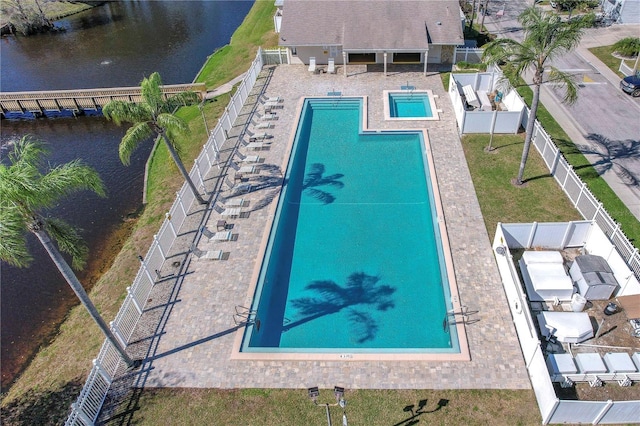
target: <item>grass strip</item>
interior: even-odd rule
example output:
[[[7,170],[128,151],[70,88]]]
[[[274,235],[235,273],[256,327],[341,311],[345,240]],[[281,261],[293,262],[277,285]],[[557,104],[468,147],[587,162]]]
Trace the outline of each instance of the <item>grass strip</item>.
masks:
[[[613,55],[614,49],[612,44],[608,46],[603,46],[591,48],[587,49],[610,69],[614,72],[621,78],[623,78],[626,76],[619,71],[621,60]],[[633,61],[626,61],[624,62],[632,68],[633,66]]]

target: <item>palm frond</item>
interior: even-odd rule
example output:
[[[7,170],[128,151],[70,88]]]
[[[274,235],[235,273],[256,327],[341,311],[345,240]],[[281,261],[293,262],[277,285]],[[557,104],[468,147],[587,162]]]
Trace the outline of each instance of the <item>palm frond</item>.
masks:
[[[137,147],[143,142],[151,137],[154,133],[153,131],[147,122],[138,122],[128,129],[121,141],[119,145],[119,156],[123,165],[129,165],[131,156]]]
[[[128,123],[136,123],[142,121],[147,121],[153,118],[153,115],[148,106],[144,104],[139,104],[132,102],[117,100],[112,100],[103,107],[102,112],[104,117],[115,122],[117,125],[121,125],[123,122]]]
[[[155,117],[162,112],[165,101],[164,100],[164,95],[161,87],[162,85],[162,81],[159,73],[155,72],[148,77],[142,80],[141,85],[141,93],[145,103],[149,106]]]
[[[168,113],[163,113],[157,116],[156,121],[157,125],[161,127],[170,133],[178,132],[187,133],[189,132],[189,127],[187,123],[181,118],[175,115]]]
[[[60,219],[52,218],[48,218],[43,220],[44,229],[57,244],[60,251],[69,254],[72,259],[72,266],[78,270],[82,270],[86,263],[86,258],[88,254],[88,247],[80,235],[78,229]]]
[[[0,260],[4,261],[11,265],[18,267],[25,267],[29,266],[33,259],[29,252],[26,241],[26,233],[28,232],[24,218],[17,206],[4,197],[0,199]]]
[[[578,95],[578,88],[574,76],[566,72],[561,71],[554,67],[550,67],[547,81],[551,83],[556,83],[563,87],[565,91],[563,102],[569,104],[573,104],[577,101]]]
[[[191,91],[185,91],[170,96],[166,99],[164,107],[163,112],[171,113],[177,108],[183,106],[193,105],[200,102],[199,96],[195,92]]]
[[[77,159],[59,166],[51,170],[43,176],[39,183],[41,193],[43,198],[49,200],[53,203],[63,197],[75,192],[88,189],[103,197],[106,197],[105,187],[98,173],[92,168],[86,165],[80,160]]]

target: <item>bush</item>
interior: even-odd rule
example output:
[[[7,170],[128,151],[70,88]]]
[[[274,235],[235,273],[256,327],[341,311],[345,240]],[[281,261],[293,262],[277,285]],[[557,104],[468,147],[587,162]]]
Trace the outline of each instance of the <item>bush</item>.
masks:
[[[640,51],[640,38],[636,37],[627,37],[616,42],[613,47],[615,52],[623,56],[632,57],[637,56]]]
[[[487,64],[483,63],[472,63],[464,61],[460,61],[455,64],[456,65],[458,69],[472,69],[477,70],[486,71],[487,67]]]

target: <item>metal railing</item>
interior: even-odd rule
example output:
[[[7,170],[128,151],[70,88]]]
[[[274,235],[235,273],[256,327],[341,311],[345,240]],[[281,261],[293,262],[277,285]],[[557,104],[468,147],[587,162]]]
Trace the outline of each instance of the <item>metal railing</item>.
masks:
[[[185,182],[177,195],[171,209],[167,214],[146,255],[141,261],[141,266],[131,286],[127,288],[127,295],[115,319],[111,324],[112,330],[125,347],[132,335],[160,271],[177,236],[176,230],[182,226],[195,199],[194,195]],[[90,425],[94,423],[99,413],[110,386],[118,370],[125,366],[112,344],[105,340],[98,356],[93,362],[93,367],[77,400],[72,406],[72,411],[65,425]],[[218,149],[226,139],[226,132],[239,115],[240,110],[250,93],[264,64],[263,50],[259,49],[255,59],[216,125],[190,171],[190,176],[201,191],[204,187],[204,178],[213,167],[217,167]]]

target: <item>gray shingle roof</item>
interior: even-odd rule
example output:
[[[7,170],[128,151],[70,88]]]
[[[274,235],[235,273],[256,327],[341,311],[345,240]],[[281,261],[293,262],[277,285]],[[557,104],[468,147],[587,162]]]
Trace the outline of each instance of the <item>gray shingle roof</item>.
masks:
[[[344,50],[427,50],[429,40],[433,44],[463,44],[463,38],[458,1],[454,0],[284,0],[282,25],[280,34],[282,46],[329,45],[342,45]]]

